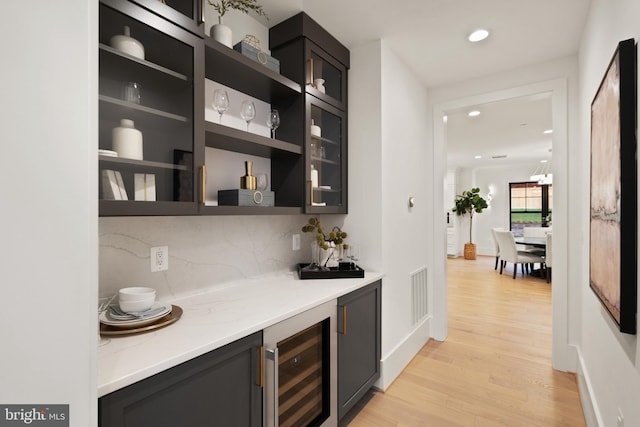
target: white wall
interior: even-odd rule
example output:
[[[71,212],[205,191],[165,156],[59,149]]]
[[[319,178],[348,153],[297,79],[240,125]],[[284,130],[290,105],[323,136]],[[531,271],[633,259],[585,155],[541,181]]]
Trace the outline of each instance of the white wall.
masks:
[[[579,347],[582,395],[590,426],[616,426],[619,407],[623,412],[625,426],[640,426],[640,407],[637,402],[640,395],[640,345],[637,335],[633,336],[619,333],[593,293],[588,287],[589,279],[589,240],[589,176],[590,105],[618,42],[628,38],[640,39],[640,2],[629,0],[592,0],[590,16],[584,32],[580,52],[580,143],[574,147],[579,178],[573,190],[580,195],[581,210],[582,214],[575,217],[583,236],[574,254],[574,264],[579,266],[581,289],[576,295],[581,305],[582,334]]]
[[[428,322],[413,326],[411,316],[411,288],[409,279],[411,272],[431,265],[429,250],[431,243],[429,226],[433,216],[431,175],[428,166],[431,160],[431,147],[426,143],[429,127],[426,91],[416,77],[381,40],[351,49],[351,69],[349,75],[349,147],[350,187],[349,214],[345,221],[357,241],[363,242],[363,261],[387,274],[383,281],[382,323],[382,377],[378,385],[384,389],[389,385],[426,341],[429,335]],[[413,195],[416,207],[409,209],[408,200]]]
[[[74,0],[59,2],[38,0],[33,2],[4,2],[0,16],[0,49],[4,57],[0,81],[0,124],[3,134],[3,154],[0,158],[0,173],[3,183],[3,197],[0,221],[3,225],[0,249],[0,269],[2,273],[2,309],[0,313],[1,377],[0,404],[70,404],[70,426],[79,427],[95,426],[97,422],[96,352],[98,335],[97,310],[97,111],[97,2]]]

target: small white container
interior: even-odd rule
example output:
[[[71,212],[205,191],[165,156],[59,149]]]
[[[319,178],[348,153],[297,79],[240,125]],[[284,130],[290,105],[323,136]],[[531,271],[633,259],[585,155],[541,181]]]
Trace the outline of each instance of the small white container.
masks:
[[[325,80],[321,78],[318,78],[314,80],[314,85],[316,88],[318,90],[323,93],[325,93],[325,85],[324,87]]]
[[[314,121],[312,119],[312,123],[310,127],[310,131],[311,135],[320,138],[321,136],[321,129],[319,126],[315,125]]]
[[[112,129],[112,144],[113,150],[117,152],[118,157],[140,160],[143,160],[143,140],[142,133],[134,127],[134,121],[127,119],[122,119],[120,122],[120,126]]]
[[[120,289],[118,293],[119,305],[121,310],[128,313],[133,312],[138,312],[146,310],[152,307],[155,302],[156,294],[155,289],[147,287],[129,287]]]
[[[145,53],[144,46],[137,40],[131,37],[130,36],[130,29],[128,26],[124,26],[124,35],[116,35],[110,38],[110,46],[122,52],[143,60],[145,59]]]

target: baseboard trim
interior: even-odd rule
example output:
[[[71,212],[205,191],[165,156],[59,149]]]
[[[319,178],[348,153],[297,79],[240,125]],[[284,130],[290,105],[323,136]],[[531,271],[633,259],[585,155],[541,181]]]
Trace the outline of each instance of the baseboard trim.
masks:
[[[587,427],[600,427],[604,426],[597,403],[592,392],[593,388],[587,371],[585,365],[580,349],[577,348],[578,367],[577,372],[578,387],[584,416]]]
[[[381,359],[381,376],[374,386],[378,389],[384,391],[388,388],[420,350],[428,341],[430,337],[431,316],[428,316],[415,328],[395,347],[386,355]]]

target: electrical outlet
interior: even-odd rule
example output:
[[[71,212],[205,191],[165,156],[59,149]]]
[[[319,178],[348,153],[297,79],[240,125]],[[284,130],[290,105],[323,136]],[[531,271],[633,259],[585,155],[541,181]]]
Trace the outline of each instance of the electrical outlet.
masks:
[[[292,250],[296,251],[300,250],[300,234],[294,234],[292,237]]]
[[[151,272],[156,272],[168,270],[168,246],[164,246],[160,247],[152,247],[150,250],[150,262]]]

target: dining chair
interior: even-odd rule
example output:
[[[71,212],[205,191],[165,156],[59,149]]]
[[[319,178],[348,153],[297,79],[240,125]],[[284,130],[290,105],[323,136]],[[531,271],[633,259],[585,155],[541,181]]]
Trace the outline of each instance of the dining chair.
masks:
[[[497,228],[492,228],[491,231],[495,247],[495,249],[496,257],[494,270],[497,270],[498,264],[498,262],[500,258],[500,250],[495,232],[498,230],[504,231],[504,229],[503,228],[495,227]]]
[[[538,263],[542,266],[544,263],[544,259],[542,256],[522,251],[518,251],[513,234],[507,230],[496,230],[495,233],[498,243],[500,254],[500,258],[503,262],[500,268],[500,274],[502,274],[503,268],[506,267],[506,263],[510,262],[514,264],[513,280],[516,276],[518,263],[521,265],[522,274],[525,274],[525,269],[527,264],[533,264]]]
[[[545,265],[545,272],[547,284],[551,282],[552,259],[552,233],[546,233],[546,242]]]

